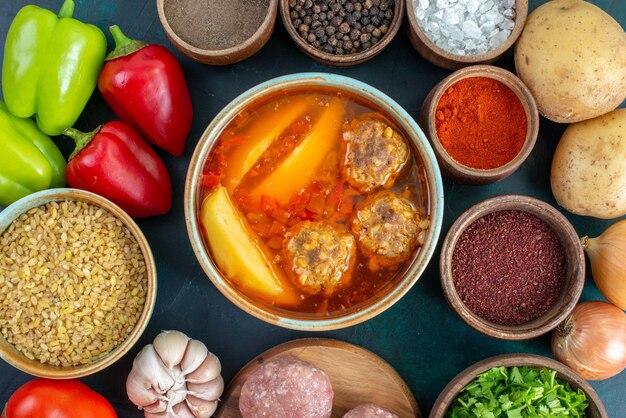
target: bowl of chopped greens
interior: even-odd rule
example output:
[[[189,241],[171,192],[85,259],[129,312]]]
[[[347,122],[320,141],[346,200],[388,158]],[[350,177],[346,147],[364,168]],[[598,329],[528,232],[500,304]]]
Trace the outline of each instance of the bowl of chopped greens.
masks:
[[[554,360],[542,356],[527,354],[508,354],[488,358],[469,367],[456,376],[444,389],[436,401],[430,413],[430,418],[440,418],[499,417],[506,418],[547,417],[567,417],[608,418],[608,414],[598,396],[587,381],[570,368]]]

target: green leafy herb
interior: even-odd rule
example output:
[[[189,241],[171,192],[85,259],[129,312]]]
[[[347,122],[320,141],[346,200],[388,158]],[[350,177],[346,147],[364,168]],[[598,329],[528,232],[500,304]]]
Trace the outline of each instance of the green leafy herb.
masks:
[[[448,411],[447,418],[499,418],[551,417],[561,418],[586,417],[585,410],[589,404],[583,390],[573,391],[568,383],[556,377],[556,372],[545,368],[540,370],[530,367],[524,366],[510,368],[502,367],[494,368],[480,375],[463,389]]]

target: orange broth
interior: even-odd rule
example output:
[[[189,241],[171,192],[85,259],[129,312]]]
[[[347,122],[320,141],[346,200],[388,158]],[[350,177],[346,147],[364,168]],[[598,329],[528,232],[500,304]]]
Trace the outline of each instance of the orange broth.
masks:
[[[298,304],[285,304],[278,300],[270,300],[248,292],[231,281],[234,288],[254,303],[284,314],[321,314],[337,316],[348,313],[374,297],[380,297],[390,291],[411,262],[396,267],[371,270],[365,256],[357,249],[356,263],[349,284],[330,295],[309,294],[301,290],[289,280],[281,250],[287,230],[306,220],[323,220],[350,231],[350,222],[356,206],[374,192],[364,195],[352,187],[342,178],[340,167],[341,158],[341,134],[329,139],[329,147],[318,170],[310,175],[310,184],[290,195],[286,201],[258,193],[259,186],[291,153],[315,125],[322,112],[334,98],[339,98],[344,109],[343,126],[354,118],[368,114],[375,114],[402,135],[411,150],[409,160],[390,189],[400,194],[412,203],[421,217],[429,217],[429,194],[424,165],[404,131],[381,109],[374,104],[347,91],[314,87],[291,88],[268,96],[248,106],[232,119],[221,133],[205,164],[201,184],[201,197],[205,196],[219,185],[225,186],[238,210],[264,247],[263,251],[282,273],[283,285],[298,296]],[[242,155],[251,156],[249,150],[242,152],[253,140],[269,130],[280,131],[277,137],[271,139],[259,157],[244,159]],[[307,173],[293,172],[293,179],[300,179]],[[246,170],[252,159],[254,164]]]

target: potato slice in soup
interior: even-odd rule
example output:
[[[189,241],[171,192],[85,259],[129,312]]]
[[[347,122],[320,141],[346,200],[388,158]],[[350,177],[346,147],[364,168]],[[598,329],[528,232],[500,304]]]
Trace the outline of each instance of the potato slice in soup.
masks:
[[[222,272],[234,283],[248,291],[256,294],[266,300],[284,305],[295,305],[298,300],[296,295],[289,289],[284,286],[282,278],[278,270],[268,258],[262,242],[257,239],[235,207],[225,187],[219,186],[210,193],[203,201],[201,211],[201,220],[212,255]]]

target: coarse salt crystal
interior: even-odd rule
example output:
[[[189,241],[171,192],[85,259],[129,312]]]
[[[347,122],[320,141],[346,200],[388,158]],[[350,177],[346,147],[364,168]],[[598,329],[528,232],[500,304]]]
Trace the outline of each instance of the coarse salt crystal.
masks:
[[[428,38],[441,48],[456,55],[473,55],[486,53],[504,44],[510,35],[515,25],[515,0],[416,0],[414,12],[418,23]]]

